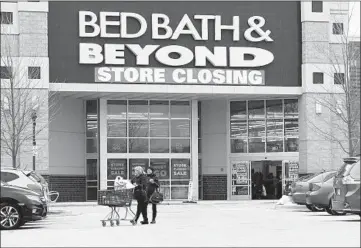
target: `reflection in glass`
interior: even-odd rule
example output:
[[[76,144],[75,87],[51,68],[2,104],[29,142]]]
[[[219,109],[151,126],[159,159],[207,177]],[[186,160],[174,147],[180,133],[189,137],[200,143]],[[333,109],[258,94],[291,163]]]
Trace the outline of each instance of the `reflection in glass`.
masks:
[[[178,187],[172,186],[171,191],[171,198],[174,199],[187,199],[188,195],[188,187]]]
[[[134,168],[138,166],[140,166],[146,170],[149,166],[149,159],[129,159],[129,178],[132,179],[135,175]]]
[[[282,100],[267,100],[266,103],[267,118],[283,118],[283,111]]]
[[[190,137],[190,121],[188,120],[171,120],[171,137]]]
[[[299,133],[298,119],[285,119],[285,136],[288,137],[298,137]]]
[[[299,111],[298,110],[298,99],[285,99],[284,102],[284,106],[285,118],[298,118]]]
[[[127,140],[125,139],[116,139],[108,138],[107,143],[107,152],[110,153],[127,153]]]
[[[190,119],[191,115],[191,112],[190,105],[189,101],[171,101],[171,106],[170,110],[171,114],[171,118],[185,118]]]
[[[283,152],[283,138],[277,137],[267,137],[267,152]]]
[[[123,100],[108,100],[107,103],[107,117],[110,119],[126,119],[127,105],[127,101]]]
[[[246,186],[232,186],[232,195],[249,195],[248,188],[250,187]]]
[[[149,135],[149,121],[147,120],[129,120],[129,128],[128,133],[129,131],[129,137],[148,137]]]
[[[87,170],[86,179],[89,180],[97,180],[97,174],[98,176],[97,169],[97,159],[88,159],[86,160],[87,166]]]
[[[234,119],[242,119],[246,120],[247,118],[247,106],[246,101],[232,101],[230,104],[230,110],[231,120]]]
[[[135,139],[131,139],[133,138],[129,139],[129,152],[132,153],[148,153],[149,151],[148,139],[140,139],[142,138]]]
[[[150,123],[150,137],[169,137],[169,120],[151,120]]]
[[[97,187],[93,187],[95,188],[87,188],[87,200],[90,201],[96,201],[97,199]]]
[[[277,137],[283,138],[283,120],[281,119],[267,119],[267,137],[272,137],[270,136]]]
[[[249,137],[264,137],[265,135],[265,120],[251,120],[253,121],[249,121],[249,129],[248,131]]]
[[[170,196],[170,187],[168,186],[161,186],[160,188],[160,192],[162,193],[165,200],[167,200],[171,199]]]
[[[97,107],[97,100],[89,100],[87,101],[86,102],[86,119],[97,119],[98,112]]]
[[[86,152],[89,153],[97,153],[97,139],[95,138],[88,138],[86,141]]]
[[[285,148],[286,152],[298,152],[299,150],[299,139],[297,138],[285,138],[285,146],[286,146]]]
[[[231,131],[231,138],[246,137],[247,137],[247,121],[245,120],[231,120],[231,127],[230,125]]]
[[[86,137],[97,137],[98,128],[98,124],[97,120],[89,120],[87,121],[86,122]]]
[[[169,153],[169,139],[150,139],[150,153]]]
[[[110,137],[126,137],[127,135],[126,130],[127,132],[127,125],[126,120],[116,119],[108,119],[107,122],[107,136]]]
[[[148,119],[149,111],[148,101],[144,100],[131,100],[130,102],[129,100],[128,113],[129,119]]]
[[[162,118],[169,118],[169,102],[167,101],[150,101],[150,117],[151,119]]]
[[[231,139],[231,153],[247,153],[247,139],[246,137],[242,139]]]
[[[190,153],[190,140],[188,139],[172,139],[171,142],[171,152],[174,153]]]
[[[248,111],[249,119],[264,119],[265,117],[265,111],[264,104],[264,100],[259,100],[255,101],[249,101],[248,104]]]
[[[264,153],[265,151],[265,138],[249,138],[249,153]]]

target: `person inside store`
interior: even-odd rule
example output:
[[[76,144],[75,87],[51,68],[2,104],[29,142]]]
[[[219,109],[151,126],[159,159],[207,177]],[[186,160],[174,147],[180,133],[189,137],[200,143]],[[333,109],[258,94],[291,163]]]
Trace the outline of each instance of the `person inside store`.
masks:
[[[148,183],[147,186],[147,198],[149,202],[152,206],[152,219],[151,224],[155,224],[156,222],[157,210],[157,206],[156,204],[149,201],[150,200],[152,195],[159,187],[159,181],[157,177],[154,172],[154,169],[150,167],[147,170]]]
[[[146,192],[148,180],[143,168],[140,166],[138,166],[134,168],[135,177],[131,180],[131,183],[135,186],[134,191],[134,197],[136,201],[137,199],[137,209],[136,214],[133,220],[129,221],[134,225],[136,225],[140,215],[141,213],[144,220],[139,223],[144,224],[148,224],[147,209],[147,192]]]

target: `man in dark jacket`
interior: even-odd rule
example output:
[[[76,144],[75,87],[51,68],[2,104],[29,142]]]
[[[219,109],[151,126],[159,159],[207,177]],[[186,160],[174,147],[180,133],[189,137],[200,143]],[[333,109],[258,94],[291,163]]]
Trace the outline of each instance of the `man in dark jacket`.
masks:
[[[131,180],[131,183],[135,186],[134,191],[134,197],[137,201],[137,211],[135,217],[131,222],[134,225],[136,225],[141,212],[143,217],[143,221],[141,221],[141,224],[148,224],[147,211],[147,193],[146,195],[147,183],[148,181],[143,169],[141,166],[138,166],[134,168],[135,173],[135,177]]]
[[[151,196],[159,186],[159,181],[157,177],[154,173],[154,169],[150,167],[147,170],[148,183],[147,186],[147,197],[149,200]],[[156,223],[157,209],[157,205],[153,203],[149,202],[152,204],[152,220],[151,224],[155,224]]]

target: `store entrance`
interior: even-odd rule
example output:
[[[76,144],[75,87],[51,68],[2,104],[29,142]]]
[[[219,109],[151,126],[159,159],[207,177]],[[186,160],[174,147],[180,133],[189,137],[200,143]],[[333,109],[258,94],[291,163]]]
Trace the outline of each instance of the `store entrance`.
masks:
[[[273,161],[263,160],[265,161],[251,161],[251,171],[252,193],[252,199],[280,199],[282,196],[282,168],[283,168],[281,160]]]

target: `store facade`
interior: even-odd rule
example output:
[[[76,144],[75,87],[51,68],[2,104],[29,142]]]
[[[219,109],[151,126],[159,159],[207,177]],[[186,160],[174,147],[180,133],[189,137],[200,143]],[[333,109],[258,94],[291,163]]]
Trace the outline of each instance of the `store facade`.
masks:
[[[97,200],[97,189],[111,189],[115,176],[120,175],[128,179],[132,177],[132,170],[135,166],[154,167],[161,181],[161,189],[167,200],[185,200],[189,196],[195,200],[237,200],[257,198],[255,186],[260,177],[263,181],[276,182],[268,189],[270,199],[278,198],[289,183],[303,173],[313,171],[308,162],[314,158],[308,155],[313,143],[306,122],[311,110],[309,100],[305,97],[309,92],[309,77],[312,53],[305,53],[305,46],[312,31],[313,24],[318,27],[319,16],[313,16],[312,2],[177,2],[48,2],[45,7],[35,8],[46,3],[27,3],[30,12],[46,13],[49,91],[59,94],[58,112],[49,125],[49,138],[48,167],[41,170],[48,175],[52,190],[60,191],[63,201]],[[324,11],[329,10],[328,4],[324,3]]]

